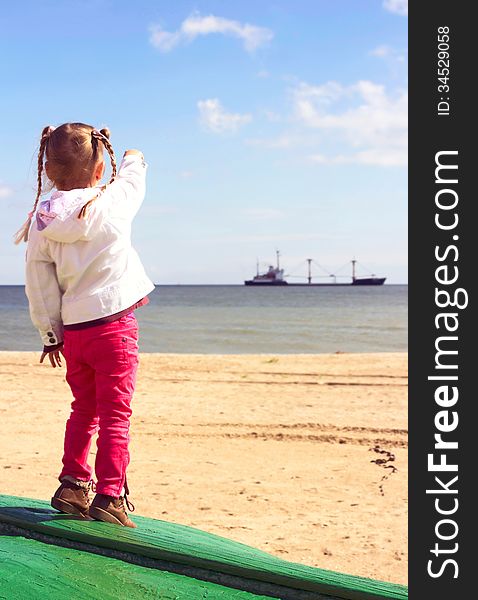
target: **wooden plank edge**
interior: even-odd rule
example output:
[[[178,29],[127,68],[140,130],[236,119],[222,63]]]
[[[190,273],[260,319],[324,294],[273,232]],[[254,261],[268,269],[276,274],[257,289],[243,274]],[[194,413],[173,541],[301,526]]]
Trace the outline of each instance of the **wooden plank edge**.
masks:
[[[245,579],[231,575],[158,559],[154,559],[110,548],[104,548],[83,542],[74,541],[66,538],[48,535],[29,529],[25,529],[13,525],[0,522],[0,535],[17,536],[56,546],[72,549],[118,560],[139,566],[175,574],[254,594],[270,597],[277,600],[341,600],[340,598],[322,595],[318,595],[314,592],[292,589],[266,582]]]
[[[312,581],[295,576],[278,573],[263,569],[228,564],[223,562],[186,555],[134,543],[115,540],[115,548],[125,553],[184,566],[188,566],[210,572],[221,573],[242,579],[281,586],[285,588],[318,594],[339,600],[406,600],[408,596],[406,588],[397,584],[393,584],[357,577],[358,589],[334,583]],[[47,524],[30,522],[26,522],[0,510],[0,521],[27,530],[78,543],[83,543],[88,534],[73,531],[54,528]],[[105,549],[112,549],[108,538],[92,537],[88,541],[92,547],[97,547]],[[360,589],[369,582],[378,585],[382,590],[378,589],[373,591]],[[353,585],[354,576],[348,576]]]

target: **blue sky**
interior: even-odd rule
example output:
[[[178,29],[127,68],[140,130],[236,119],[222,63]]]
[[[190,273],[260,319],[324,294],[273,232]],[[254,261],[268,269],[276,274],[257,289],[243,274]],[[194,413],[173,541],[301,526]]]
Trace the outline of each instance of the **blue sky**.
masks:
[[[149,165],[146,199],[134,225],[134,243],[151,278],[158,283],[240,283],[254,274],[257,257],[264,267],[280,248],[286,273],[305,274],[305,259],[310,256],[333,272],[355,256],[364,266],[363,271],[386,275],[391,283],[407,282],[407,0],[298,0],[256,1],[116,0],[29,0],[12,3],[0,16],[1,122],[0,201],[3,206],[0,284],[24,283],[24,246],[14,246],[11,239],[33,204],[36,186],[36,160],[40,133],[44,125],[75,121],[110,127],[113,145],[119,158],[126,148],[141,148]]]

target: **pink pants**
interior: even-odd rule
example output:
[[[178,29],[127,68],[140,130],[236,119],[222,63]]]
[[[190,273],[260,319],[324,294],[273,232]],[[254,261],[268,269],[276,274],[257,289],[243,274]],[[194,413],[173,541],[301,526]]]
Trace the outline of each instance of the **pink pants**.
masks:
[[[64,445],[63,467],[59,479],[69,475],[77,479],[89,481],[93,473],[87,461],[93,435],[99,430],[95,468],[97,482],[96,493],[119,497],[122,491],[130,458],[128,447],[131,410],[130,404],[134,390],[138,363],[138,327],[135,315],[131,313],[116,321],[80,330],[66,330],[64,337],[64,352],[67,369],[66,378],[73,394],[72,411],[66,425]]]

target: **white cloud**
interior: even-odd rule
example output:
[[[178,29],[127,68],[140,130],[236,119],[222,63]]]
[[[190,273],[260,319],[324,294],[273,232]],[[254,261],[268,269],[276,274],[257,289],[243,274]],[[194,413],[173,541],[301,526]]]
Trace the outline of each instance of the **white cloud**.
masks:
[[[182,179],[189,179],[193,177],[194,173],[193,171],[188,170],[184,170],[179,173],[179,177]]]
[[[212,15],[206,16],[202,16],[197,13],[193,13],[182,22],[178,30],[173,32],[169,32],[165,30],[158,24],[150,26],[150,39],[151,44],[163,52],[168,52],[182,42],[189,43],[198,37],[213,34],[220,34],[239,38],[243,43],[244,47],[248,52],[252,52],[273,39],[273,32],[267,28],[257,26]]]
[[[264,110],[263,113],[267,120],[271,122],[278,122],[282,120],[282,118],[280,114],[274,111],[268,110]]]
[[[13,190],[9,187],[5,185],[3,185],[0,181],[0,198],[6,198],[10,196],[13,192]]]
[[[265,221],[280,219],[284,218],[285,216],[284,212],[279,210],[267,208],[258,208],[254,209],[247,209],[242,212],[245,216],[254,220]]]
[[[293,99],[295,115],[299,122],[307,127],[321,131],[322,141],[334,145],[338,143],[345,145],[349,152],[336,155],[317,154],[310,158],[316,162],[325,162],[338,164],[355,162],[365,164],[384,166],[401,166],[406,164],[407,158],[408,95],[404,90],[393,96],[387,94],[384,86],[368,81],[360,81],[350,86],[344,86],[336,82],[329,82],[320,86],[313,86],[302,82],[293,92]]]
[[[164,215],[170,215],[178,213],[178,207],[174,205],[169,205],[165,204],[163,205],[147,204],[149,205],[144,205],[141,212],[141,216],[146,218],[150,217],[152,218],[156,217],[160,217]]]
[[[380,45],[371,51],[370,54],[377,57],[383,58],[387,57],[391,55],[393,51],[391,47],[386,45]]]
[[[377,57],[386,61],[395,62],[393,61],[401,62],[405,62],[406,56],[406,52],[402,52],[395,49],[387,45],[381,45],[370,51],[370,55]]]
[[[291,133],[284,133],[275,137],[269,138],[250,138],[245,140],[246,145],[272,149],[284,149],[301,146],[301,147],[309,145],[315,145],[316,141],[312,137]]]
[[[239,128],[252,120],[251,114],[227,113],[217,98],[198,101],[197,105],[199,110],[200,121],[203,126],[208,130],[215,133],[236,132]]]
[[[181,36],[180,32],[176,32],[172,33],[162,30],[159,25],[152,25],[150,28],[151,35],[150,36],[150,41],[152,45],[158,49],[163,52],[168,52],[174,48],[181,40]]]
[[[314,154],[309,157],[310,161],[319,164],[337,165],[342,164],[359,164],[379,166],[406,166],[407,162],[406,157],[402,151],[393,149],[386,151],[382,151],[378,149],[372,149],[346,155],[327,156],[322,154]]]
[[[281,243],[286,242],[328,240],[335,239],[331,235],[314,233],[312,234],[297,233],[299,234],[278,234],[254,235],[235,235],[219,236],[209,236],[206,238],[197,239],[188,241],[195,243],[215,244],[220,242],[223,243],[233,243],[266,242],[271,243],[276,242]]]
[[[408,16],[408,0],[383,0],[383,7],[390,12],[403,16]]]

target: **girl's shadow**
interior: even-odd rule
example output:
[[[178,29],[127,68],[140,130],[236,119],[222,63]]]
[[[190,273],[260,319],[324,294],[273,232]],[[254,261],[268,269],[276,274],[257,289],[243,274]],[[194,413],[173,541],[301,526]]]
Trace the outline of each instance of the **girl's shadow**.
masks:
[[[57,512],[55,509],[39,508],[28,506],[18,506],[16,507],[0,507],[0,521],[18,525],[32,523],[45,523],[59,521],[66,521],[87,522],[94,520],[88,516],[84,518],[76,515],[65,514]]]

